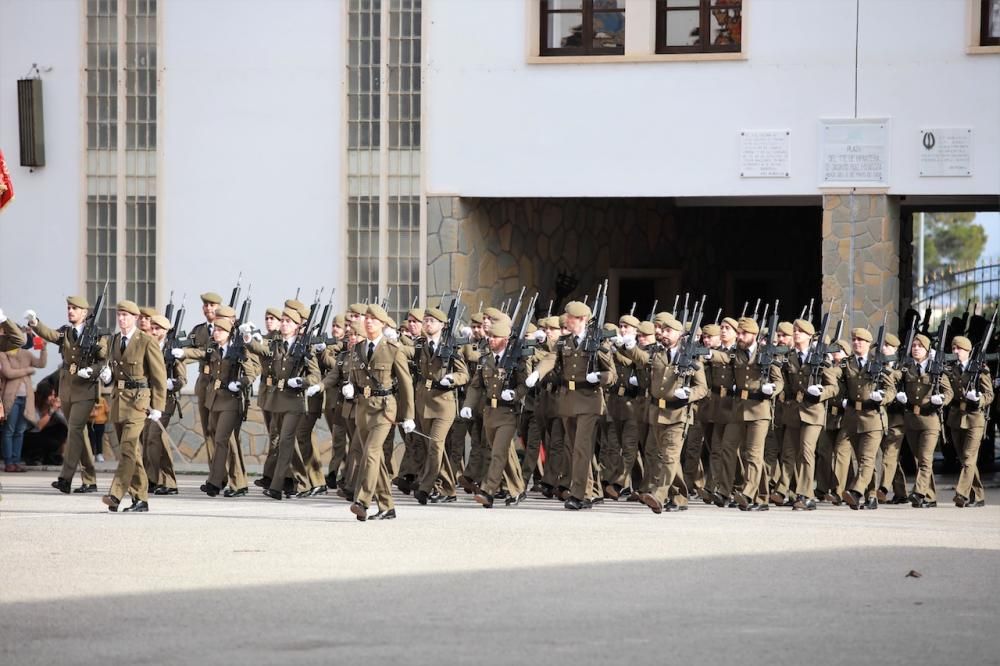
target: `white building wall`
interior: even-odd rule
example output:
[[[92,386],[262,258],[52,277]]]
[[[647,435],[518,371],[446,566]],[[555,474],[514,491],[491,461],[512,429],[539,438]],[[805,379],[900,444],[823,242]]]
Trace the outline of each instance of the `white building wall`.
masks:
[[[527,64],[528,4],[525,0],[426,0],[425,131],[428,192],[469,196],[696,196],[817,194],[819,184],[817,135],[819,118],[853,118],[855,110],[855,32],[859,32],[858,113],[860,117],[890,117],[892,133],[890,194],[1000,193],[1000,55],[967,55],[967,3],[959,0],[873,0],[863,2],[856,21],[855,0],[747,0],[744,26],[746,61],[579,64]],[[915,160],[920,145],[918,129],[926,127],[974,127],[974,176],[970,178],[920,178]],[[792,177],[785,179],[741,179],[739,175],[739,131],[745,129],[790,129]],[[628,7],[652,0],[628,0]]]

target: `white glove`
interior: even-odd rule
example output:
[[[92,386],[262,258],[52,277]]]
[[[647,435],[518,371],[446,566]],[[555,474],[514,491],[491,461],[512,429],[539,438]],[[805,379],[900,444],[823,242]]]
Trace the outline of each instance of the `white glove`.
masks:
[[[884,398],[884,393],[880,390],[875,390],[870,393],[870,400],[877,402],[881,402]]]
[[[629,385],[634,387],[638,387],[639,385],[638,379],[637,377],[633,375],[633,376],[629,377],[628,382]]]
[[[185,358],[185,351],[180,348],[174,348],[171,350],[171,354],[174,359],[180,360]]]
[[[166,384],[168,392],[169,391],[173,391],[175,387],[175,380],[173,379],[168,379]]]
[[[147,419],[155,421],[161,418],[162,414],[160,410],[151,409],[148,414]]]
[[[995,388],[1000,388],[1000,377],[996,377],[998,378],[995,378],[993,383]]]
[[[90,379],[93,374],[92,368],[86,367],[78,370],[76,374],[79,377],[83,379]]]
[[[534,338],[537,343],[542,343],[546,341],[547,335],[544,330],[538,329],[534,334]]]
[[[310,398],[319,393],[323,388],[321,384],[315,384],[306,389],[305,394],[306,397]]]
[[[591,372],[586,375],[586,379],[588,383],[592,384],[596,384],[600,382],[600,376],[598,372]]]
[[[28,324],[28,325],[33,326],[38,323],[37,315],[34,310],[29,309],[24,312],[24,318]]]
[[[632,334],[627,336],[623,336],[623,346],[627,349],[632,350],[636,345],[636,338]]]
[[[711,360],[711,359],[713,355],[713,350],[709,349],[703,356],[702,358],[706,360]]]
[[[908,398],[905,392],[901,391],[895,395],[896,401],[902,404],[906,404],[908,402]]]
[[[323,352],[327,347],[325,343],[320,342],[313,345],[312,350],[314,354],[319,354]]]
[[[842,408],[846,408],[848,403],[848,401],[845,397],[842,401]]]
[[[241,390],[241,385],[237,381],[233,381],[228,383],[228,390],[234,393],[239,393]]]
[[[245,335],[244,341],[248,343],[251,339],[255,340],[259,343],[263,342],[263,337],[259,331],[255,331],[248,340]]]
[[[535,386],[539,379],[539,375],[537,371],[534,371],[530,374],[529,374],[525,380],[525,384],[529,389]]]
[[[301,388],[304,384],[304,380],[300,377],[292,377],[287,382],[287,386],[293,389]]]
[[[467,407],[462,407],[459,412],[459,416],[464,419],[472,419],[472,412],[471,408]]]
[[[453,376],[450,374],[444,376],[439,382],[442,386],[446,387],[450,387],[453,382]]]
[[[416,428],[415,423],[412,419],[405,419],[401,424],[404,433],[408,434],[413,432]]]
[[[384,337],[392,341],[398,340],[398,333],[396,330],[389,327],[384,327],[382,332]]]
[[[975,402],[979,401],[981,397],[980,393],[974,390],[969,390],[971,391],[966,392],[965,396],[966,400]]]
[[[807,392],[811,395],[815,397],[819,397],[822,392],[822,385],[811,385],[807,388]]]
[[[515,400],[515,391],[508,389],[504,389],[501,393],[501,399],[509,402]]]
[[[681,387],[675,390],[674,395],[677,399],[682,400],[687,400],[690,396],[691,392],[690,388],[686,387]]]
[[[238,331],[245,336],[252,334],[254,329],[254,325],[250,322],[246,322],[239,326]]]
[[[773,394],[776,387],[774,383],[764,383],[761,387],[762,393],[765,395],[770,396]]]
[[[112,372],[109,366],[105,366],[100,373],[99,377],[102,383],[106,385],[110,383],[112,379]]]
[[[341,392],[344,397],[349,400],[354,398],[355,394],[355,390],[353,384],[347,383],[341,388]]]
[[[6,322],[7,318],[2,309],[0,309],[0,324]]]
[[[459,330],[460,336],[464,338],[471,338],[473,333],[471,327],[467,326],[462,326]]]
[[[944,404],[944,398],[943,394],[936,394],[932,395],[930,399],[931,403],[937,406],[940,406]]]
[[[624,342],[624,338],[621,334],[617,334],[611,338],[612,345],[619,347],[623,346]]]

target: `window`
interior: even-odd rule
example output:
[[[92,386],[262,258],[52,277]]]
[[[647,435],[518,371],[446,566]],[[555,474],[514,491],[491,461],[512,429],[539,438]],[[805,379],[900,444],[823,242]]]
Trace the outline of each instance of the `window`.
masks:
[[[656,0],[656,53],[695,53],[740,52],[742,28],[742,0]]]
[[[541,0],[540,31],[540,55],[607,55],[624,54],[625,25],[625,0]]]
[[[980,25],[980,37],[979,44],[982,46],[1000,46],[1000,0],[981,0]]]

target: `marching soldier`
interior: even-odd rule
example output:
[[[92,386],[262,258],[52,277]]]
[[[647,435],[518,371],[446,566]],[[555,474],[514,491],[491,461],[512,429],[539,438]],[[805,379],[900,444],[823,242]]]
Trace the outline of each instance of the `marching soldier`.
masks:
[[[349,399],[344,386],[350,382],[351,365],[355,356],[353,352],[354,347],[362,342],[366,336],[362,319],[349,324],[347,328],[348,334],[345,346],[337,358],[336,365],[324,377],[322,383],[328,399],[334,390],[341,398],[340,418],[343,420],[348,442],[348,447],[344,465],[343,479],[338,485],[337,494],[352,503],[354,498],[354,491],[357,487],[357,473],[362,457],[362,444],[357,434],[356,413],[356,398],[352,391]]]
[[[126,492],[132,493],[133,503],[123,511],[148,512],[148,482],[143,465],[140,439],[145,420],[159,421],[165,407],[166,385],[166,372],[162,352],[154,338],[138,330],[135,323],[140,311],[134,302],[125,300],[116,305],[119,331],[111,338],[109,345],[109,363],[100,373],[101,381],[113,386],[110,420],[114,423],[120,446],[120,456],[116,472],[108,493],[101,498],[109,511],[116,512]]]
[[[879,454],[881,465],[877,464],[877,474],[873,475],[878,481],[876,496],[879,503],[887,502],[890,483],[895,497],[903,497],[907,496],[905,475],[899,459],[905,428],[904,405],[894,399],[886,406],[887,420],[887,430],[881,444]],[[891,333],[886,333],[882,351],[884,355],[891,358],[896,356],[900,345],[899,337]],[[893,384],[901,385],[903,373],[900,368],[900,363],[890,362]],[[904,355],[911,350],[903,350]]]
[[[537,385],[540,394],[535,413],[541,417],[543,426],[546,460],[541,482],[541,493],[547,498],[552,498],[565,492],[568,498],[569,488],[569,454],[564,436],[563,423],[560,416],[557,393],[559,386],[552,375],[543,380]],[[558,341],[563,334],[558,316],[551,316],[540,322],[547,338],[537,346],[536,352],[537,356],[532,368],[536,370],[539,363],[556,352]]]
[[[977,378],[969,370],[970,353],[972,349],[971,341],[965,336],[956,336],[952,342],[952,352],[958,357],[950,369],[950,380],[955,392],[949,412],[948,423],[951,439],[962,467],[955,489],[954,504],[959,507],[981,507],[985,505],[985,494],[978,467],[978,455],[986,422],[986,415],[994,398],[993,386],[988,369],[984,368],[982,373]]]
[[[708,419],[712,417],[715,396],[710,392],[693,407],[695,421],[690,425],[682,454],[682,459],[684,478],[689,491],[689,499],[706,498],[706,488],[712,487],[709,462],[712,426]],[[701,345],[711,351],[719,346],[720,327],[716,324],[707,324],[701,327]],[[709,380],[709,364],[705,362],[702,366],[708,386]],[[710,353],[706,360],[711,358]]]
[[[735,421],[733,387],[735,383],[732,362],[735,356],[738,321],[728,316],[719,326],[719,345],[710,348],[710,354],[705,365],[706,376],[712,398],[708,420],[711,424],[710,470],[713,481],[713,490],[703,497],[703,501],[710,501],[720,508],[726,507],[732,498],[737,474],[741,475],[738,444],[725,448],[723,443],[727,429],[737,430],[742,426]],[[738,431],[730,434],[730,442],[738,442],[740,437]]]
[[[795,404],[790,404],[793,397],[783,390],[774,400],[774,413],[773,426],[768,435],[765,445],[765,470],[771,502],[789,505],[793,502],[783,500],[789,488],[794,487],[795,462],[796,454],[792,440],[784,438],[784,433],[788,424],[797,422],[797,410]],[[791,348],[794,328],[791,322],[783,321],[778,323],[775,337],[777,346]],[[778,487],[784,488],[784,492],[776,493]]]
[[[158,424],[149,420],[145,423],[142,435],[143,455],[143,462],[149,482],[150,491],[157,495],[174,495],[178,493],[172,455],[164,436],[164,431],[177,407],[179,392],[186,382],[186,374],[183,362],[170,357],[164,357],[166,372],[166,397],[165,408]],[[150,318],[150,334],[157,343],[162,354],[167,333],[173,326],[166,317],[154,313]]]
[[[845,407],[839,394],[827,402],[825,425],[817,442],[816,459],[816,473],[817,501],[828,501],[838,506],[842,500],[836,492],[837,483],[834,474],[834,459],[833,446],[839,432]],[[838,388],[843,362],[850,353],[850,345],[844,340],[836,340],[829,355],[832,374],[837,380]]]
[[[270,365],[264,362],[261,366],[260,382],[258,392],[258,405],[261,411],[265,429],[268,434],[268,448],[261,477],[254,480],[254,485],[263,488],[268,488],[270,484],[270,478],[277,456],[277,442],[271,435],[271,415],[270,404],[275,382],[269,377]],[[280,336],[279,330],[282,311],[281,308],[271,307],[265,310],[265,326],[262,337],[261,343],[267,346],[276,338]]]
[[[331,436],[331,456],[326,477],[326,486],[330,489],[336,489],[345,460],[349,441],[345,423],[342,415],[343,407],[343,399],[338,385],[334,391],[328,390],[324,380],[323,401],[323,416]],[[331,338],[334,342],[325,349],[318,360],[321,372],[325,377],[337,368],[345,351],[346,319],[344,315],[336,315],[331,323]]]
[[[417,489],[418,478],[422,472],[427,454],[427,448],[424,439],[418,436],[404,434],[402,438],[404,449],[399,471],[393,482],[405,495]],[[424,325],[424,310],[420,308],[411,308],[407,313],[404,329],[399,341],[404,351],[408,356],[411,377],[416,381],[418,370],[415,363],[414,347],[423,335]],[[391,457],[391,445],[385,452],[387,462]],[[394,445],[393,429],[386,438]]]
[[[92,409],[98,397],[99,388],[97,383],[98,375],[104,366],[107,351],[104,338],[98,344],[93,365],[86,367],[81,366],[81,339],[90,307],[88,302],[83,296],[71,296],[66,299],[68,324],[56,329],[51,329],[39,320],[34,310],[28,310],[24,316],[30,328],[43,339],[58,346],[63,360],[59,374],[59,395],[68,426],[68,436],[63,465],[58,478],[51,486],[66,494],[71,491],[71,481],[76,472],[78,464],[82,466],[82,484],[73,492],[82,493],[97,492],[96,472],[92,450],[87,439],[87,423]],[[4,337],[9,341],[17,341],[12,331]],[[5,321],[4,325],[9,332],[13,322]],[[21,334],[21,345],[27,339]]]
[[[634,360],[616,349],[613,354],[617,381],[609,390],[608,403],[608,414],[613,432],[609,439],[617,443],[616,465],[611,476],[605,480],[610,487],[605,489],[606,495],[616,500],[625,488],[631,487],[631,473],[639,450],[638,431],[639,413],[645,411],[645,405],[641,404],[638,372]],[[640,323],[633,315],[626,314],[619,317],[618,336],[635,339]]]
[[[470,440],[469,455],[462,472],[457,480],[467,494],[474,494],[484,475],[489,462],[489,452],[483,436],[483,405],[472,405],[472,418],[466,422]],[[485,325],[485,314],[476,312],[470,316],[472,336],[470,344],[463,348],[463,356],[468,368],[472,369],[488,350]]]
[[[212,342],[214,325],[222,299],[220,295],[214,292],[201,293],[202,311],[205,321],[193,327],[189,334],[191,346],[185,349],[179,348],[173,350],[174,358],[179,360],[198,361],[198,374],[195,386],[195,395],[197,399],[199,417],[204,438],[207,462],[211,466],[214,452],[214,439],[210,430],[210,412],[206,404],[206,394],[212,383],[206,361],[207,349]]]

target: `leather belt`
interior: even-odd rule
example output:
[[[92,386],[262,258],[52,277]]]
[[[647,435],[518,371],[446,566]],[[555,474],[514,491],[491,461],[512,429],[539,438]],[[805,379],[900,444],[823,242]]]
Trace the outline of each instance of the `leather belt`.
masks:
[[[116,385],[119,390],[126,389],[137,389],[148,388],[148,383],[144,381],[118,380],[116,383]]]
[[[651,396],[649,403],[662,409],[665,408],[671,408],[685,406],[690,402],[676,399],[659,399]]]
[[[740,390],[736,392],[735,396],[742,400],[748,400],[763,401],[768,400],[770,396],[765,395],[763,392],[759,391]]]
[[[445,386],[436,381],[432,380],[428,380],[425,382],[425,386],[428,390],[432,388],[436,390],[447,392],[457,390],[458,386],[454,385]]]
[[[878,410],[882,403],[868,400],[870,401],[856,401],[848,403],[848,407],[853,409],[855,411],[869,412]]]
[[[492,408],[507,407],[513,409],[517,406],[518,403],[511,401],[507,401],[500,399],[496,398],[488,399],[488,406]]]
[[[370,389],[370,395],[374,397],[382,397],[391,395],[395,395],[397,391],[396,387],[389,388],[384,388]]]

